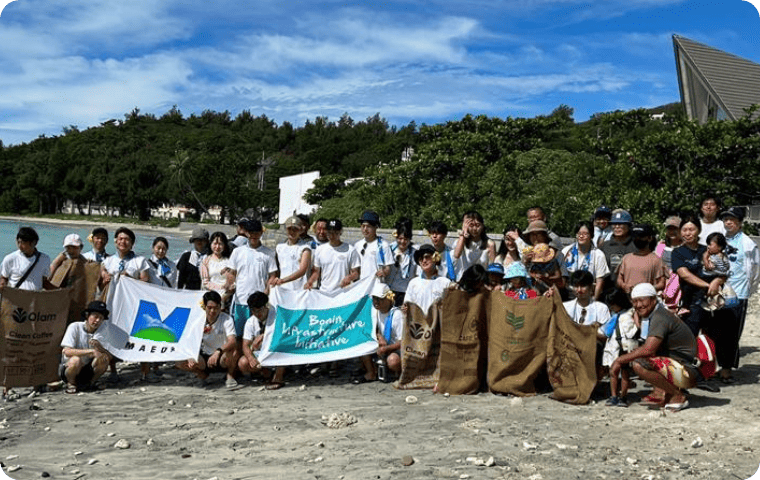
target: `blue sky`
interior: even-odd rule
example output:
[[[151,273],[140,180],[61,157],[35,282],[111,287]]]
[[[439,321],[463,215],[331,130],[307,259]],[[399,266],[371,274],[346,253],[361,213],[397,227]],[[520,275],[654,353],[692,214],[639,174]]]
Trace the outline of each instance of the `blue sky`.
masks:
[[[66,1],[16,0],[5,7],[0,17],[0,136],[5,146],[30,141],[41,135],[59,135],[64,126],[75,125],[82,129],[122,116],[135,108],[160,116],[176,104],[185,116],[207,110],[230,111],[233,116],[246,109],[280,123],[287,121],[297,125],[321,115],[336,120],[345,112],[357,121],[378,113],[392,124],[403,126],[412,121],[431,124],[458,119],[468,113],[502,117],[530,117],[549,113],[561,103],[572,107],[579,122],[598,112],[656,106],[679,100],[671,35],[676,33],[760,63],[760,13],[747,1],[651,0],[514,0],[343,2],[287,2],[263,0],[248,3],[228,0],[172,2],[164,0],[72,0]]]

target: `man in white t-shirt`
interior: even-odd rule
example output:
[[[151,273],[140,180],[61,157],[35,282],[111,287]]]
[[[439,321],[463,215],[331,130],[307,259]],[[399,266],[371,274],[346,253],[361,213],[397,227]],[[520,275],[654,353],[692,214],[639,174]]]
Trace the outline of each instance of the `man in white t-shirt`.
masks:
[[[93,336],[103,321],[108,318],[109,312],[104,302],[92,301],[82,313],[84,321],[74,322],[69,324],[60,345],[62,349],[61,363],[59,369],[60,378],[67,383],[65,392],[71,394],[76,393],[81,389],[89,389],[95,382],[107,369],[111,358],[108,352],[93,343]]]
[[[0,290],[7,286],[18,289],[36,291],[55,288],[48,280],[51,262],[50,257],[36,249],[39,238],[37,233],[32,227],[20,227],[16,237],[17,250],[7,255],[0,266]]]
[[[358,221],[361,225],[361,229],[364,239],[357,241],[354,245],[355,249],[359,252],[361,259],[360,279],[364,279],[375,275],[383,281],[390,272],[390,266],[394,263],[392,254],[389,243],[377,235],[377,230],[380,226],[380,219],[378,214],[374,211],[366,210]]]
[[[318,285],[320,290],[326,293],[331,293],[346,287],[359,278],[359,272],[361,264],[361,259],[355,248],[341,240],[342,222],[338,219],[330,219],[327,224],[326,229],[328,240],[327,244],[321,245],[317,248],[314,257],[314,269],[304,288],[311,289]]]
[[[246,322],[244,329],[242,344],[242,354],[238,362],[238,367],[243,374],[261,374],[266,380],[272,375],[268,369],[263,368],[253,352],[260,350],[263,342],[264,330],[268,324],[272,324],[276,317],[276,309],[268,305],[268,296],[262,292],[257,292],[248,297],[248,306],[252,316]],[[273,378],[268,383],[265,389],[276,390],[283,386],[285,367],[277,367]]]
[[[242,337],[244,324],[251,315],[247,303],[248,297],[257,291],[268,293],[270,280],[276,277],[277,267],[274,252],[262,244],[263,226],[259,220],[250,220],[243,225],[249,240],[248,244],[233,250],[230,260],[231,274],[236,282],[236,287],[232,312],[235,323],[236,335]]]

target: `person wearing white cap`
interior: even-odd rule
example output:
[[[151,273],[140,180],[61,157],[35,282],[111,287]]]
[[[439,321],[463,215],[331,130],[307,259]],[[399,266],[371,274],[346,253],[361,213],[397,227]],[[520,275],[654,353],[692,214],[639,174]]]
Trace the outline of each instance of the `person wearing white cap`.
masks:
[[[687,408],[689,404],[684,390],[697,385],[698,371],[695,365],[697,350],[696,340],[689,327],[657,300],[656,291],[653,285],[645,282],[635,286],[630,293],[634,308],[642,324],[648,321],[648,332],[644,345],[629,353],[619,356],[612,364],[610,374],[617,376],[624,365],[631,365],[635,373],[642,379],[655,387],[652,393],[643,399],[643,402],[663,407],[667,410],[675,412]]]
[[[81,238],[77,233],[67,234],[64,239],[63,244],[64,251],[55,257],[50,266],[50,278],[53,278],[56,271],[66,259],[70,259],[75,260],[80,258],[83,245]]]
[[[403,314],[399,308],[393,306],[395,293],[391,291],[388,285],[376,281],[371,292],[372,308],[371,314],[377,326],[377,336],[378,344],[377,355],[384,360],[390,370],[396,373],[401,372],[401,361],[398,353],[401,347],[401,341],[405,319]],[[362,362],[365,372],[363,376],[357,376],[352,379],[352,383],[359,384],[378,380],[378,373],[370,355],[362,356]]]

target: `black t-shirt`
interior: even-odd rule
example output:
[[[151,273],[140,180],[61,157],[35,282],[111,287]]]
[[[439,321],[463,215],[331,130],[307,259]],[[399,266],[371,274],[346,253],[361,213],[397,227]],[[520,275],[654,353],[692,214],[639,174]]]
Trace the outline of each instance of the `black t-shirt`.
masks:
[[[679,268],[686,267],[688,271],[694,275],[699,277],[702,270],[702,259],[707,247],[703,245],[698,245],[697,249],[693,250],[685,245],[683,245],[673,250],[671,262],[673,271],[677,272]],[[694,286],[684,280],[680,280],[680,285],[682,292],[682,305],[687,306],[694,305],[702,301],[706,293],[705,289]]]
[[[613,282],[616,282],[617,276],[617,269],[625,255],[629,253],[636,253],[638,250],[633,243],[633,239],[630,235],[625,242],[620,242],[613,237],[611,238],[602,245],[601,250],[605,255],[610,272],[610,277]]]

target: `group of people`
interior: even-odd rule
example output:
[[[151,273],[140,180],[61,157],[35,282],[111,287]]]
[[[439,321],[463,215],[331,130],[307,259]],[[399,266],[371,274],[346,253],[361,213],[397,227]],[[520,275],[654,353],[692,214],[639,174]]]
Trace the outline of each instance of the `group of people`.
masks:
[[[663,224],[665,235],[659,242],[653,225],[635,223],[628,211],[603,206],[575,226],[573,241],[566,246],[548,227],[545,210],[537,206],[526,211],[527,229],[507,225],[499,242],[488,237],[483,217],[475,210],[465,213],[453,242],[448,242],[449,228],[442,222],[433,222],[425,228],[430,242],[415,245],[411,220],[399,219],[393,230],[393,240],[379,236],[380,216],[367,209],[358,220],[363,238],[352,244],[342,241],[342,220],[319,218],[310,225],[306,216],[292,216],[285,221],[286,240],[272,249],[261,243],[265,229],[259,220],[241,219],[235,238],[198,227],[192,232],[189,249],[175,262],[167,258],[168,240],[157,236],[150,259],[134,254],[135,233],[123,226],[114,232],[115,254],[107,254],[108,232],[97,227],[89,237],[93,250],[82,254],[83,242],[76,233],[64,237],[64,251],[53,260],[36,249],[37,233],[23,226],[17,234],[18,250],[4,258],[0,272],[0,285],[33,290],[53,287],[48,280],[66,258],[100,263],[99,288],[105,290],[125,275],[169,288],[205,290],[203,297],[206,321],[199,355],[175,365],[205,380],[215,370],[226,373],[226,388],[236,388],[241,375],[263,375],[270,390],[283,387],[286,368],[264,369],[256,358],[267,322],[276,315],[267,298],[271,288],[319,290],[330,296],[371,275],[379,279],[371,293],[379,346],[376,357],[362,357],[362,370],[353,376],[354,384],[377,380],[379,364],[392,375],[402,371],[400,352],[407,304],[415,304],[425,313],[452,287],[468,291],[491,290],[521,301],[543,296],[561,295],[568,316],[577,323],[597,327],[597,364],[600,378],[609,373],[612,394],[606,404],[628,406],[626,395],[632,372],[656,388],[643,400],[677,411],[689,405],[684,390],[698,384],[713,389],[697,368],[696,336],[701,332],[714,340],[720,369],[717,377],[727,384],[733,381],[732,370],[738,366],[738,345],[746,316],[747,302],[760,280],[760,254],[754,241],[741,232],[745,210],[734,206],[723,210],[717,197],[704,198],[698,214],[668,217]],[[71,392],[91,384],[111,366],[110,379],[118,379],[113,358],[91,336],[110,315],[104,303],[94,300],[82,314],[82,321],[70,324],[62,342],[61,377]],[[157,381],[149,363],[140,366],[143,380]],[[337,373],[339,363],[311,367]]]

